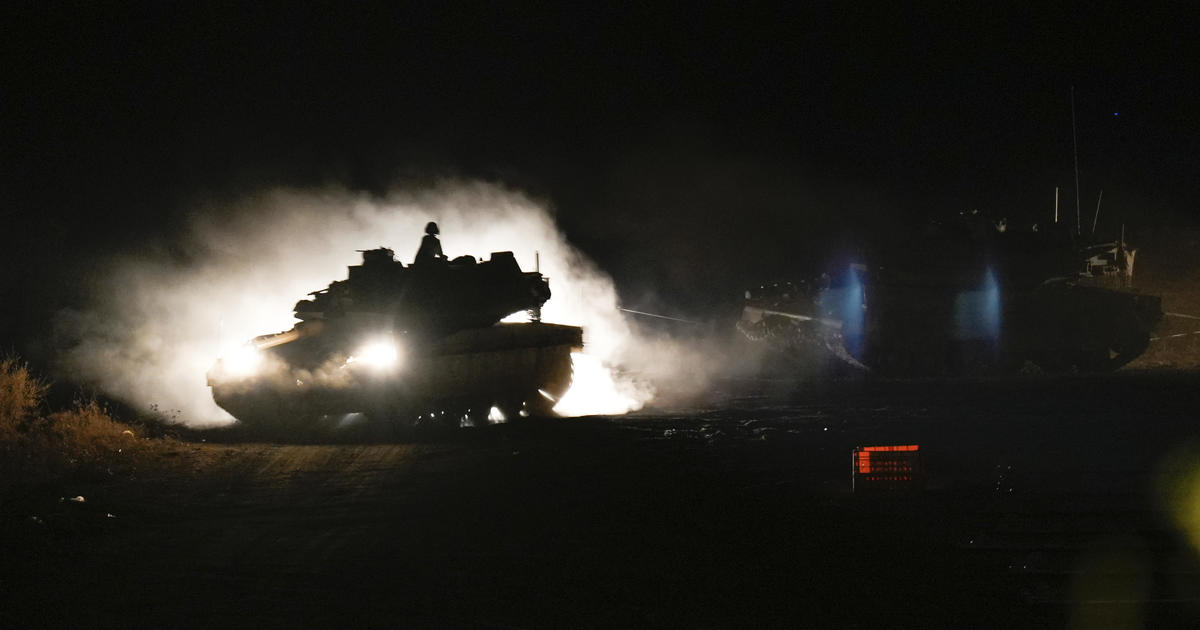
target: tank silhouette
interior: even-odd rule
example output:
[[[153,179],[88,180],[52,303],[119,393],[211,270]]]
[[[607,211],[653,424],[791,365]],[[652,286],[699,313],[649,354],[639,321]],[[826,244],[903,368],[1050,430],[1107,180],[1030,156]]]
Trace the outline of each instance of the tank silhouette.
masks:
[[[1069,231],[1010,230],[1007,226],[970,213],[945,222],[932,222],[902,239],[871,248],[815,279],[799,282],[771,282],[748,291],[738,329],[748,338],[785,351],[815,370],[849,366],[886,375],[948,375],[1016,371],[1028,361],[1050,372],[1099,372],[1116,370],[1147,350],[1151,333],[1162,318],[1161,298],[1131,289],[1134,254],[1122,241],[1081,245]]]
[[[572,378],[571,352],[582,347],[582,328],[540,322],[540,308],[551,296],[548,281],[538,272],[522,272],[511,252],[495,252],[482,263],[467,255],[447,262],[439,256],[405,267],[387,247],[362,251],[362,264],[349,267],[348,279],[334,282],[297,303],[294,310],[299,321],[290,331],[260,336],[218,360],[207,374],[214,401],[246,426],[299,430],[345,421],[354,414],[401,425],[480,425],[498,410],[506,419],[551,414],[554,403],[567,391]],[[528,310],[533,321],[526,323],[499,323],[502,318]]]

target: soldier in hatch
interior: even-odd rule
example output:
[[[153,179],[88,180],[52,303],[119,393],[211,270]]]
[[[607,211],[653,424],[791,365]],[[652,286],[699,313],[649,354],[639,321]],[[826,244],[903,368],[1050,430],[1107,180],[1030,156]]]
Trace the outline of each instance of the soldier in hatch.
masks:
[[[420,246],[415,256],[413,265],[424,265],[436,262],[445,262],[445,258],[438,238],[439,230],[436,222],[429,222],[426,226],[425,231],[426,235],[422,239]]]

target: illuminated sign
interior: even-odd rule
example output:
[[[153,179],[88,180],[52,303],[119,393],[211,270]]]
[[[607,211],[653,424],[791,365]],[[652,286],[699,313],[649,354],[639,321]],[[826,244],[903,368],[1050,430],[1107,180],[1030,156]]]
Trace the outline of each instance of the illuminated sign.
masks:
[[[912,491],[920,488],[922,480],[919,458],[919,444],[902,445],[861,446],[852,450],[852,490],[856,492],[871,490],[894,491]]]

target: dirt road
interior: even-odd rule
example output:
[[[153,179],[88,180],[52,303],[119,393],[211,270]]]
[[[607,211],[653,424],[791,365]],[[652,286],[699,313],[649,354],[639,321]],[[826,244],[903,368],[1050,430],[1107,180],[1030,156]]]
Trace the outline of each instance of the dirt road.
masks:
[[[813,389],[739,387],[687,408],[653,410],[633,417],[556,420],[493,426],[427,442],[323,445],[189,443],[181,446],[168,473],[32,488],[5,508],[2,627],[395,627],[602,628],[621,627],[1061,627],[1071,622],[1139,620],[1146,627],[1193,627],[1200,618],[1200,563],[1163,499],[1162,479],[1184,477],[1195,453],[1200,392],[1194,374],[1120,374],[1110,378],[882,383]],[[849,483],[851,447],[870,443],[919,443],[926,474],[925,491],[896,497],[853,495]]]

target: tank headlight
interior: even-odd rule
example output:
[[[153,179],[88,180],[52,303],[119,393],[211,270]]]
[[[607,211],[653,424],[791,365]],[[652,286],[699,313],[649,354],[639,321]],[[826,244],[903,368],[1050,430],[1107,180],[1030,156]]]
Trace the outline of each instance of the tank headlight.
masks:
[[[396,344],[390,339],[380,339],[368,343],[363,346],[348,359],[347,363],[360,364],[376,370],[383,370],[392,369],[398,366],[400,362],[400,354]]]
[[[262,353],[254,345],[248,344],[231,349],[221,357],[223,369],[227,375],[238,378],[251,376],[257,372],[262,362]]]

